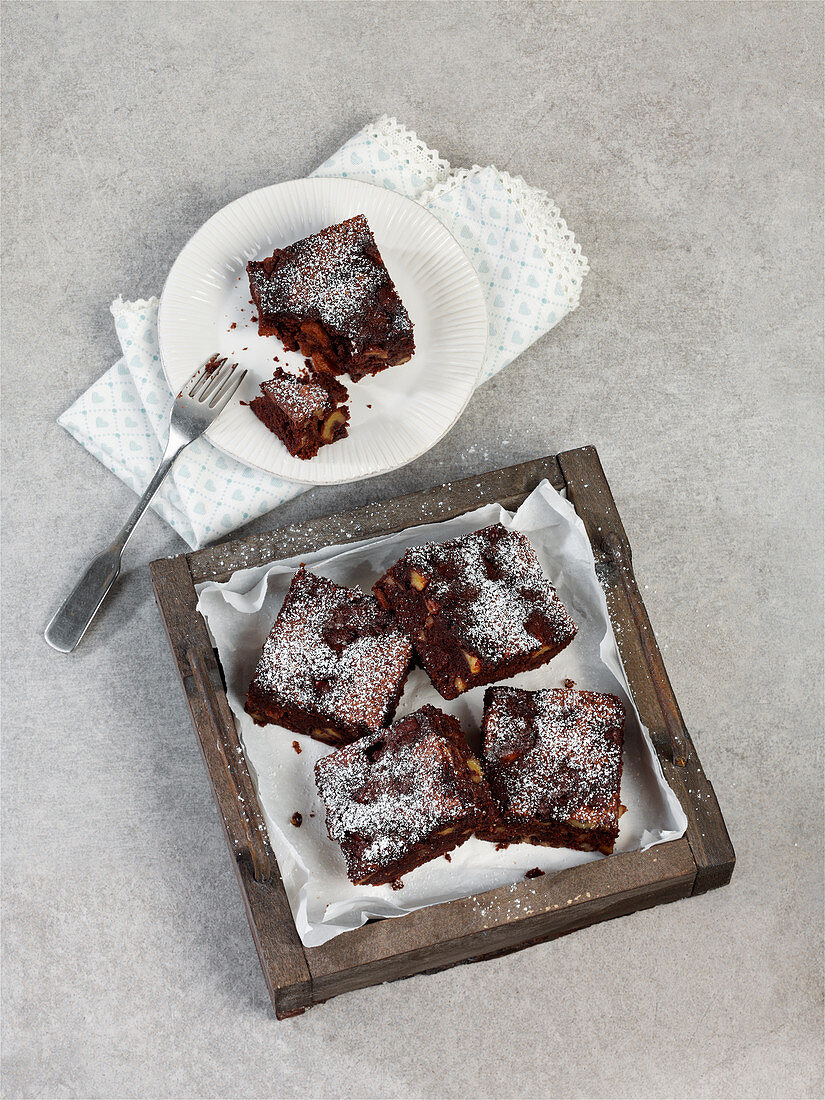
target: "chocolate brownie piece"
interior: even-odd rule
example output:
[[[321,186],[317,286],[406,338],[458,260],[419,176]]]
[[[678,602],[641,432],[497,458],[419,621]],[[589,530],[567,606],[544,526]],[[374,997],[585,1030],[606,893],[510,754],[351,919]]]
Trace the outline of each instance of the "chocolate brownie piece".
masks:
[[[312,359],[316,369],[336,375],[348,373],[354,381],[410,359],[414,351],[413,325],[386,269],[365,215],[358,215],[282,249],[276,249],[270,257],[247,264],[252,299],[258,311],[258,334],[278,336],[288,350],[299,350]]]
[[[439,693],[448,700],[474,687],[509,677],[544,664],[572,641],[577,629],[541,567],[533,547],[524,535],[498,524],[441,544],[430,543],[410,549],[372,588],[383,607],[393,610],[402,628],[411,635],[416,653]]]
[[[316,783],[327,810],[327,827],[330,838],[341,846],[350,880],[359,885],[395,884],[410,870],[459,846],[495,811],[478,761],[472,756],[458,722],[429,704],[384,730],[365,737],[320,759],[315,766]]]
[[[345,744],[391,722],[412,661],[411,642],[371,595],[333,583],[300,567],[294,576],[280,612],[265,643],[248,692],[245,708],[258,725],[273,723],[331,744]]]
[[[279,438],[294,457],[309,459],[315,456],[321,446],[326,445],[346,436],[348,431],[349,410],[345,403],[348,397],[346,388],[332,376],[308,371],[298,377],[278,367],[272,378],[260,384],[261,394],[249,403],[250,408],[269,430]]]
[[[523,843],[611,853],[619,830],[622,753],[625,714],[621,701],[613,695],[568,689],[551,689],[532,692],[510,687],[494,687],[485,692],[482,760],[492,793],[501,815],[498,821],[479,831],[480,838],[502,843]]]

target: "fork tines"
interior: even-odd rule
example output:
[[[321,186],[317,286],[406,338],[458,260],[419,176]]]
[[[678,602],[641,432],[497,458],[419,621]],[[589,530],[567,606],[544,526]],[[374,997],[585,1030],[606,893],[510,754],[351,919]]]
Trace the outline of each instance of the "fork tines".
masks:
[[[207,403],[209,408],[214,408],[222,399],[231,397],[245,377],[246,369],[233,379],[238,365],[230,362],[226,370],[228,360],[215,355],[204,364],[203,369],[199,372],[188,393],[188,397],[196,399],[200,403]]]

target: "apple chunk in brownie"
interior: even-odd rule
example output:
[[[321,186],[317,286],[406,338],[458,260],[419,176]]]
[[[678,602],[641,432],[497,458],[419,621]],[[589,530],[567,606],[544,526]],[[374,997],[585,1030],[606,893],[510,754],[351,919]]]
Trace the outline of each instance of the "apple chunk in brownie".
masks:
[[[462,844],[493,812],[492,801],[478,761],[471,754],[458,722],[429,704],[384,730],[367,736],[320,759],[315,766],[316,783],[327,810],[327,827],[330,838],[341,846],[350,880],[359,885],[396,884],[406,873]]]
[[[498,820],[479,832],[480,838],[501,843],[527,843],[611,854],[619,829],[623,734],[625,716],[622,702],[614,695],[568,689],[524,690],[503,686],[488,689],[484,699],[482,762],[500,815]]]
[[[331,744],[345,744],[392,721],[412,661],[411,643],[371,595],[333,583],[300,567],[294,576],[280,612],[265,643],[248,691],[245,708],[258,725],[273,723]]]
[[[285,247],[260,261],[249,261],[247,270],[253,302],[257,308],[259,335],[277,335],[289,351],[298,349],[313,360],[315,369],[336,375],[348,373],[354,381],[410,359],[414,351],[413,325],[382,259],[366,217],[360,214]]]
[[[261,394],[249,403],[249,407],[271,432],[277,436],[292,455],[301,459],[312,459],[320,448],[346,436],[349,410],[345,403],[348,396],[345,387],[332,376],[310,372],[297,376],[277,367],[272,378],[260,384]]]
[[[577,629],[544,573],[533,548],[525,535],[497,524],[442,544],[430,543],[412,548],[372,587],[382,606],[392,610],[403,629],[411,635],[416,653],[439,693],[449,700],[468,690],[543,665],[573,640]]]

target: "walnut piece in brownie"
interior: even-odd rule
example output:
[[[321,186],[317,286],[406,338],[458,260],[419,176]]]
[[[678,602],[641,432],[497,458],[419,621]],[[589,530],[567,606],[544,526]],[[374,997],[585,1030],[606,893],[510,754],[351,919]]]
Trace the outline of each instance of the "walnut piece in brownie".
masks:
[[[529,691],[504,686],[487,689],[484,703],[482,760],[500,819],[479,831],[480,838],[503,844],[526,843],[611,854],[619,829],[623,737],[625,714],[621,701],[613,695],[567,689]]]
[[[393,884],[416,867],[456,848],[495,812],[479,763],[471,754],[458,722],[429,704],[384,730],[367,736],[320,759],[315,766],[316,783],[327,810],[326,822],[330,839],[340,844],[351,881],[359,885]]]
[[[280,612],[265,643],[248,692],[245,708],[258,725],[273,723],[333,745],[345,744],[391,722],[411,664],[412,650],[410,641],[371,595],[333,583],[300,567],[294,576]]]
[[[381,605],[392,610],[402,628],[411,635],[416,653],[439,693],[449,700],[468,690],[543,665],[573,640],[577,629],[544,573],[532,545],[524,535],[497,524],[442,544],[430,543],[412,548],[372,587]]]
[[[386,269],[365,215],[358,215],[279,250],[263,260],[248,262],[247,269],[253,301],[258,309],[258,334],[278,336],[288,350],[298,350],[312,359],[316,370],[338,375],[347,372],[354,381],[410,359],[414,351],[413,325]]]
[[[261,394],[249,403],[250,409],[283,443],[291,455],[303,459],[312,459],[320,448],[346,436],[348,431],[349,410],[345,403],[348,397],[346,388],[332,376],[308,371],[298,376],[289,373],[279,367],[275,369],[273,377],[260,384]]]

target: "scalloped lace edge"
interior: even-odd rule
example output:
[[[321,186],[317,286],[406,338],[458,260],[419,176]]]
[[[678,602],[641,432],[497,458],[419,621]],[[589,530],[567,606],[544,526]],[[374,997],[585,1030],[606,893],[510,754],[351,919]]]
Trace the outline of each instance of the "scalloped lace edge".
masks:
[[[515,177],[493,165],[487,168],[475,164],[472,168],[456,170],[448,179],[439,183],[428,192],[419,196],[417,201],[426,204],[460,186],[480,171],[491,170],[498,175],[507,194],[512,197],[538,245],[551,262],[554,272],[563,286],[571,310],[577,308],[583,279],[590,270],[588,259],[582,255],[581,248],[556,205],[545,191],[531,186],[521,177]]]
[[[152,296],[147,299],[124,300],[123,296],[119,295],[111,304],[110,309],[113,315],[122,312],[151,309],[159,305],[159,300],[158,296]]]
[[[415,132],[402,126],[395,117],[383,115],[365,129],[374,138],[382,141],[390,154],[402,159],[414,161],[419,173],[424,179],[424,190],[428,190],[447,180],[451,171],[451,165],[417,136]]]

